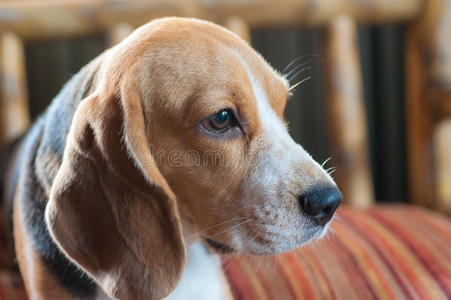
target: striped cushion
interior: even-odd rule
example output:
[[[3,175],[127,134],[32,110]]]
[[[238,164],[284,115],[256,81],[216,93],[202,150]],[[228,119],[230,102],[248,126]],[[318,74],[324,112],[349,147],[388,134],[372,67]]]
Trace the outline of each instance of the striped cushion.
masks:
[[[245,257],[223,258],[224,269],[229,280],[236,299],[275,299],[279,300],[300,299],[341,299],[345,300],[360,299],[451,299],[451,221],[447,218],[423,209],[401,205],[396,206],[379,206],[366,210],[362,210],[347,208],[341,209],[333,225],[333,232],[325,238],[299,250],[272,257]],[[24,289],[7,284],[9,280],[0,272],[0,300],[26,300]]]
[[[410,206],[395,205],[397,206],[379,206],[364,210],[345,208],[340,210],[332,226],[333,230],[325,239],[315,242],[296,251],[268,258],[242,256],[223,259],[223,267],[230,282],[236,299],[341,299],[345,300],[360,299],[451,299],[451,220],[430,211]]]

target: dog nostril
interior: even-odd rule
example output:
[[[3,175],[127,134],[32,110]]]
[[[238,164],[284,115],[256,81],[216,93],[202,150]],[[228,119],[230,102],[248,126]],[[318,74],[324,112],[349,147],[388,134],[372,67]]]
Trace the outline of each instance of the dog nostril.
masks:
[[[323,187],[315,190],[299,197],[299,202],[301,207],[305,214],[309,215],[318,225],[322,226],[326,224],[332,217],[342,200],[342,196],[339,190],[335,187]]]

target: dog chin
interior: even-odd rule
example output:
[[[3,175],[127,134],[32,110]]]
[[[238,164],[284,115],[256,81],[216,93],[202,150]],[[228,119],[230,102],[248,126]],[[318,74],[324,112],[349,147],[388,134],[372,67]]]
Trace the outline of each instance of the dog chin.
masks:
[[[316,227],[305,234],[301,238],[297,239],[291,239],[287,241],[274,241],[264,245],[258,243],[254,243],[242,249],[238,249],[241,247],[233,247],[229,245],[219,242],[210,238],[204,238],[204,241],[210,250],[218,254],[224,255],[225,254],[231,254],[236,252],[245,253],[253,255],[273,255],[294,250],[297,248],[304,246],[312,242],[312,241],[321,239],[329,232],[329,228],[330,222],[324,226]]]
[[[250,245],[241,251],[238,251],[254,255],[274,255],[286,252],[295,250],[308,244],[315,240],[320,239],[324,234],[324,229],[310,233],[304,236],[298,240],[294,239],[287,241],[274,242],[270,244],[260,245],[262,244],[256,244]]]

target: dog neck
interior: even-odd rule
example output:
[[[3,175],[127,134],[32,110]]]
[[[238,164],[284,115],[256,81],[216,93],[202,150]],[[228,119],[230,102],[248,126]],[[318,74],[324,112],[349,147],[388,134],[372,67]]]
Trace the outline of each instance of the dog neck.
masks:
[[[223,273],[220,259],[218,255],[209,251],[203,243],[196,227],[187,217],[181,214],[181,222],[185,244],[187,248],[187,258],[181,280],[176,288],[166,299],[171,300],[197,299],[200,300],[232,299],[229,287],[226,279]]]
[[[174,291],[169,295],[167,299],[174,300],[194,299],[203,300],[203,299],[208,300],[223,299],[227,298],[227,293],[228,287],[222,272],[221,262],[218,256],[209,252],[201,242],[197,242],[187,247],[187,259],[182,277],[180,282]]]
[[[228,284],[222,271],[221,262],[218,256],[209,252],[201,242],[197,242],[187,247],[187,259],[182,277],[176,288],[165,300],[190,300],[194,299],[201,300],[220,300],[233,299]],[[112,299],[107,296],[99,289],[95,300],[107,300]]]

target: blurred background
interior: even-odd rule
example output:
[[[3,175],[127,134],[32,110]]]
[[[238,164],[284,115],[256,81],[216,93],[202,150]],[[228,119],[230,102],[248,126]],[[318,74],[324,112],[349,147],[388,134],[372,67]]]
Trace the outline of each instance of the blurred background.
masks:
[[[332,156],[326,167],[337,166],[335,174],[350,203],[366,205],[375,201],[417,203],[448,212],[451,201],[450,182],[451,164],[447,154],[451,152],[449,126],[435,111],[448,111],[450,99],[450,16],[450,1],[403,0],[390,2],[377,0],[367,1],[228,1],[224,0],[200,1],[62,1],[13,1],[0,4],[0,31],[14,36],[2,40],[4,64],[11,58],[4,54],[11,48],[23,52],[15,68],[23,68],[23,93],[18,92],[31,121],[43,111],[69,78],[92,59],[140,25],[156,17],[171,15],[200,17],[224,25],[249,41],[254,48],[261,53],[274,68],[281,71],[292,61],[297,58],[311,68],[298,75],[297,81],[312,77],[297,87],[288,103],[286,114],[292,136],[320,163]],[[12,116],[4,107],[2,127],[8,127],[6,120]],[[444,108],[429,108],[428,104],[445,102]],[[11,102],[11,94],[3,93],[2,102]],[[21,72],[3,68],[3,72]],[[4,81],[3,90],[9,86]]]

